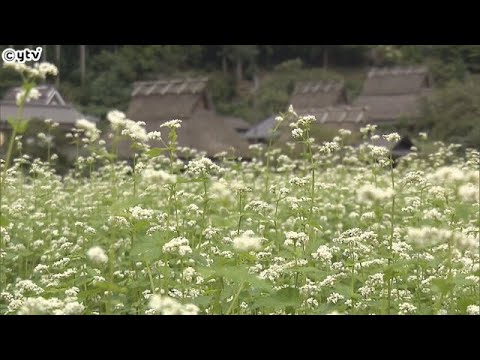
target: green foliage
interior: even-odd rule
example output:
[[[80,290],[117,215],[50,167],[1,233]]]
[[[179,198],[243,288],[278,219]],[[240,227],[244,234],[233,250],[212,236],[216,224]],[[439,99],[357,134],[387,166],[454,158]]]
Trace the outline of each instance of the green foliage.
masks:
[[[424,101],[422,108],[423,115],[422,120],[419,124],[419,129],[431,129],[433,138],[450,142],[461,143],[467,146],[479,148],[480,144],[480,82],[469,81],[465,83],[451,82],[443,89],[437,90],[432,98]]]

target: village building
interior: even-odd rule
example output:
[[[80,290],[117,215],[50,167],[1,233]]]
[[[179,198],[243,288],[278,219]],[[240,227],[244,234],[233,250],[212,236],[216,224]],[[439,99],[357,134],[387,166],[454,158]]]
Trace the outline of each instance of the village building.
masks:
[[[352,118],[359,115],[355,115],[350,111],[343,108],[338,111],[331,109],[337,106],[346,106],[347,102],[346,90],[343,81],[329,80],[322,80],[320,81],[305,81],[297,82],[294,90],[290,99],[290,103],[298,115],[311,115],[320,114],[325,117],[324,122],[338,124],[338,119],[343,120]],[[245,137],[250,143],[264,143],[268,141],[276,124],[275,120],[276,114],[262,121],[246,132]],[[347,112],[344,119],[343,112]],[[326,108],[329,108],[327,112]]]
[[[51,85],[41,85],[36,87],[40,94],[39,99],[32,99],[27,103],[24,104],[22,115],[23,119],[36,119],[40,120],[51,119],[55,122],[59,123],[60,127],[68,130],[72,128],[77,120],[86,117],[83,115],[72,106],[67,103],[55,87]],[[0,102],[0,128],[5,130],[10,128],[6,120],[11,117],[16,118],[18,115],[18,107],[16,103],[16,96],[22,89],[18,87],[8,90],[3,98]],[[97,120],[90,118],[91,122]]]
[[[167,121],[174,119],[182,120],[181,128],[178,129],[178,146],[191,148],[202,152],[211,157],[221,152],[227,152],[235,156],[248,157],[248,144],[237,131],[239,131],[239,122],[234,123],[217,114],[207,91],[207,78],[170,79],[136,82],[133,87],[132,96],[127,113],[128,117],[136,121],[145,121],[147,131],[160,131],[160,125]]]
[[[354,105],[367,107],[369,116],[372,123],[395,123],[402,119],[409,120],[416,118],[420,115],[420,99],[430,94],[432,90],[432,77],[427,67],[423,66],[413,66],[411,67],[379,68],[374,68],[370,70],[364,83],[362,91],[359,97],[354,101]]]

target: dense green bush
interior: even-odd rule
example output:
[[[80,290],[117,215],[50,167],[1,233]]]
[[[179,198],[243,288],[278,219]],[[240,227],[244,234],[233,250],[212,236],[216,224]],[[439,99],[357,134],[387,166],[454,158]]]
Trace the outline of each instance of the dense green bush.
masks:
[[[430,130],[433,138],[450,142],[461,143],[467,146],[476,147],[480,147],[480,83],[475,81],[467,81],[466,83],[454,82],[449,83],[444,89],[438,89],[430,99],[425,99],[422,105],[422,118],[418,125],[419,130]]]

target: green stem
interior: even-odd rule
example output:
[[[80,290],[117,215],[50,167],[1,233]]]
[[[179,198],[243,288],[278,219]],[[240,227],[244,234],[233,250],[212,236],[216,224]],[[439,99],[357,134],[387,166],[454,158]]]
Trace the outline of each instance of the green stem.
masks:
[[[226,315],[230,315],[232,313],[234,306],[237,301],[238,298],[240,294],[243,289],[245,283],[243,282],[242,282],[236,294],[235,295],[229,308],[227,311]]]
[[[152,296],[155,292],[155,289],[153,281],[153,277],[152,276],[149,262],[146,261],[147,272],[148,274],[151,288]]]
[[[242,195],[240,192],[239,197],[239,218],[237,230],[237,236],[239,235],[240,231],[241,224],[242,218]]]

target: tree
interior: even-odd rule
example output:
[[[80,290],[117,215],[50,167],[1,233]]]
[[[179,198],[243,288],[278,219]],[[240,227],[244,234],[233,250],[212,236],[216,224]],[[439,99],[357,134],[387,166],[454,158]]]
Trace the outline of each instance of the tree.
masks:
[[[422,108],[422,118],[419,124],[418,130],[425,130],[429,131],[434,139],[464,144],[466,146],[480,148],[480,82],[471,80],[463,83],[456,81],[450,82],[444,89],[437,89],[433,96],[424,102]]]
[[[243,73],[245,64],[250,65],[255,64],[256,60],[259,50],[257,45],[225,45],[222,54],[227,58],[231,60],[235,65],[235,73],[237,82],[241,82],[244,78]]]
[[[86,45],[79,45],[80,47],[80,74],[81,84],[83,85],[85,80],[86,66]]]

